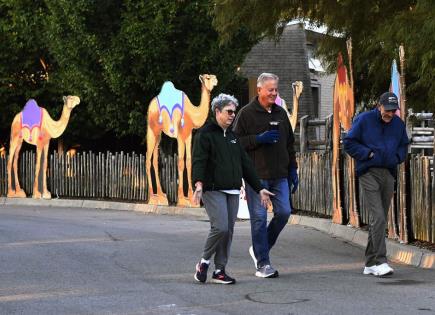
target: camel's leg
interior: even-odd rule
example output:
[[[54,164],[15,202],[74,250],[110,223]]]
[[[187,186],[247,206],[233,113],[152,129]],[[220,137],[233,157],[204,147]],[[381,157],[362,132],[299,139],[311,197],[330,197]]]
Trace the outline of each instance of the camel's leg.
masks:
[[[15,197],[15,191],[12,187],[12,167],[14,160],[18,139],[19,138],[12,139],[12,136],[11,138],[9,152],[7,167],[8,181],[8,190],[7,197]],[[15,179],[15,185],[17,185],[17,179],[15,176],[14,181]]]
[[[161,140],[161,136],[159,135],[156,139],[156,144],[154,148],[153,155],[153,166],[156,176],[156,194],[157,194],[160,201],[160,204],[168,204],[166,194],[163,193],[161,186],[159,170],[158,163],[158,152],[159,144]]]
[[[48,191],[47,186],[47,178],[46,180],[47,175],[48,161],[49,141],[44,147],[43,162],[44,160],[43,167],[43,187],[42,198],[45,199],[51,199],[51,193]]]
[[[178,194],[177,198],[179,204],[182,199],[185,199],[183,186],[184,188],[184,175],[185,161],[184,163],[186,146],[183,140],[182,140],[180,136],[177,140],[178,148],[178,182],[179,180],[178,189]]]
[[[160,182],[159,178],[158,159],[158,146],[160,142],[161,136],[161,131],[157,136],[150,127],[148,127],[147,134],[147,144],[146,165],[148,182],[149,204],[164,205],[168,205],[168,201],[166,196],[162,191]],[[151,169],[151,158],[153,158],[153,166],[155,175],[156,183],[156,194],[153,194],[152,184]]]
[[[13,167],[14,171],[15,189],[15,197],[23,198],[27,197],[24,191],[20,186],[18,172],[18,164],[19,156],[21,148],[23,141],[22,139],[18,138],[16,147],[15,149]]]
[[[36,158],[35,171],[35,175],[33,189],[33,193],[32,197],[35,199],[41,199],[41,193],[39,190],[39,182],[40,164],[43,147],[42,146],[38,144],[36,147]]]
[[[14,157],[16,145],[16,141],[15,141],[12,139],[11,138],[10,144],[8,160],[7,164],[8,184],[8,190],[7,197],[14,197],[15,195],[15,190],[12,189],[12,165]]]
[[[165,193],[163,193],[161,186],[159,170],[158,163],[158,152],[159,144],[161,140],[161,135],[159,135],[156,139],[156,144],[154,148],[153,155],[153,167],[156,175],[155,180],[156,178],[156,193],[157,203],[155,204],[162,205],[169,205],[169,203],[167,197]]]
[[[156,138],[154,133],[150,127],[148,127],[147,134],[147,142],[146,163],[146,171],[148,183],[148,198],[151,199],[153,195],[152,181],[151,170],[151,160],[154,150],[154,148],[156,144]]]
[[[186,164],[188,183],[188,196],[189,200],[191,200],[193,195],[192,188],[192,179],[191,175],[192,161],[192,153],[191,149],[192,139],[192,134],[190,134],[188,138],[186,140]]]
[[[193,205],[191,201],[193,193],[192,192],[191,169],[191,147],[192,135],[190,134],[185,141],[185,147],[182,154],[183,157],[181,161],[179,159],[179,172],[183,172],[185,166],[187,171],[188,187],[188,197],[185,197],[183,190],[184,177],[182,174],[179,179],[181,185],[179,188],[179,192],[178,203],[179,206],[200,206],[198,205]],[[186,156],[186,161],[184,165],[184,155]]]

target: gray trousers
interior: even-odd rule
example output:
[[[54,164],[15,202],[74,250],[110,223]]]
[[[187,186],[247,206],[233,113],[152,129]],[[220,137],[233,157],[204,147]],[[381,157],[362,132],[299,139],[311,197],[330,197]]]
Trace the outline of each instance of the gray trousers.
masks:
[[[233,235],[234,227],[237,216],[239,201],[239,194],[229,194],[218,191],[205,191],[202,197],[205,207],[205,208],[210,220],[210,230],[205,244],[202,258],[209,260],[214,255],[214,261],[216,269],[223,270],[227,264]]]
[[[368,267],[381,264],[387,262],[386,253],[386,246],[385,239],[388,211],[394,191],[394,178],[388,170],[383,168],[371,168],[368,172],[359,177],[359,181],[364,195],[364,202],[367,204],[369,213],[369,229],[368,240],[365,254],[366,260],[365,265]]]

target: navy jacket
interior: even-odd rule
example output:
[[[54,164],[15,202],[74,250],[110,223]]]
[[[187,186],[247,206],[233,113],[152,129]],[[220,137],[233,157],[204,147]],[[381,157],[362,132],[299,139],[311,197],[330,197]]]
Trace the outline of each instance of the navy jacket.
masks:
[[[356,170],[357,176],[361,176],[370,168],[374,167],[383,168],[387,168],[393,176],[396,176],[397,165],[401,163],[406,159],[408,142],[409,143],[404,122],[396,116],[387,124],[382,120],[380,111],[375,109],[370,111],[362,113],[356,117],[349,132],[344,139],[344,148],[346,152],[356,160]],[[370,152],[374,153],[373,157],[369,158]]]

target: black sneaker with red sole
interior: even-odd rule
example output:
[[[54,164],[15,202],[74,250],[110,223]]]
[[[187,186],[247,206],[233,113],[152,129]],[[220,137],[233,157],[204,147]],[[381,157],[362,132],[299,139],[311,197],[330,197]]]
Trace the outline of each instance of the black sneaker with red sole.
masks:
[[[221,284],[235,284],[236,282],[237,281],[233,278],[227,275],[224,270],[222,270],[218,272],[214,271],[212,277],[211,282]]]
[[[206,282],[207,277],[207,273],[209,266],[208,264],[199,262],[196,266],[196,271],[194,275],[194,279],[199,282],[203,283]]]

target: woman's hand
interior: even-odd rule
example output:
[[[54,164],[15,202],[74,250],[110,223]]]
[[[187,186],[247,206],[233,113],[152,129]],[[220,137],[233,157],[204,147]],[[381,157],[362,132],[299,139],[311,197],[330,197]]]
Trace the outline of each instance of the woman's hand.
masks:
[[[271,201],[269,196],[273,196],[276,195],[272,193],[266,189],[262,189],[259,193],[260,195],[261,203],[263,206],[263,207],[267,208],[271,205]]]
[[[195,190],[192,199],[193,199],[192,201],[194,205],[199,205],[202,197],[202,189],[203,185],[201,181],[200,183],[199,181],[195,183]]]

